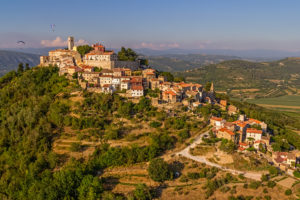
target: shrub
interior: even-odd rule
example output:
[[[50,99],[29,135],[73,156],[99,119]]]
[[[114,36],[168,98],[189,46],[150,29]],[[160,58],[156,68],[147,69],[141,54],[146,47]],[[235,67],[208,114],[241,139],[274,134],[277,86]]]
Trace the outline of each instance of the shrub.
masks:
[[[82,150],[82,145],[79,143],[73,142],[75,143],[72,143],[70,147],[70,151],[74,152],[78,152]]]
[[[298,171],[294,171],[293,174],[295,177],[300,178],[300,171],[296,170]]]
[[[166,180],[171,180],[173,177],[173,173],[170,169],[169,165],[163,159],[159,158],[151,160],[148,168],[148,172],[151,179],[158,182],[163,182]]]
[[[150,122],[150,127],[157,128],[161,126],[162,124],[162,123],[157,121],[154,121]]]
[[[254,181],[250,183],[249,186],[251,189],[256,189],[262,184],[258,181]]]
[[[272,188],[276,186],[276,182],[272,181],[268,181],[267,186],[270,188]]]
[[[288,196],[292,194],[292,190],[291,189],[287,189],[285,192],[285,196],[286,195]]]
[[[181,182],[188,182],[188,180],[189,180],[187,176],[183,175],[182,175],[179,180]]]
[[[200,174],[195,172],[188,172],[187,177],[191,179],[199,179],[200,178]]]
[[[138,184],[136,187],[136,188],[133,193],[135,198],[135,199],[140,200],[148,200],[152,199],[152,198],[149,188],[144,184]]]

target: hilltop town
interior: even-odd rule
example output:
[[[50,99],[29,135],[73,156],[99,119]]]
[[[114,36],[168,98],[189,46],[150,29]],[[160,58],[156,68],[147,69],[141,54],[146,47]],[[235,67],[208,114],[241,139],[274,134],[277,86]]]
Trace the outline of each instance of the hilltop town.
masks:
[[[162,108],[176,108],[183,106],[188,110],[193,111],[204,106],[213,105],[226,112],[228,116],[233,116],[234,121],[227,121],[221,117],[212,115],[209,120],[213,137],[224,139],[232,142],[237,148],[237,152],[248,154],[250,152],[259,152],[266,159],[282,169],[292,175],[298,165],[300,153],[297,151],[288,153],[284,152],[276,152],[272,150],[272,143],[271,138],[272,134],[268,129],[268,125],[264,122],[246,116],[240,113],[237,107],[220,98],[216,98],[216,93],[212,82],[206,90],[201,84],[189,83],[182,81],[167,81],[167,77],[163,74],[145,65],[141,65],[140,60],[123,61],[119,60],[117,54],[113,51],[107,51],[105,47],[99,43],[92,45],[92,50],[81,56],[74,45],[74,37],[68,37],[68,50],[61,49],[50,51],[48,56],[41,56],[40,61],[40,66],[57,66],[59,69],[59,76],[65,76],[71,80],[77,79],[80,86],[85,90],[90,92],[110,94],[115,93],[128,99],[137,100],[141,97],[146,95],[151,98],[152,105]]]
[[[41,56],[38,69],[57,70],[60,78],[68,80],[73,89],[67,89],[67,94],[58,95],[62,105],[67,104],[70,109],[62,121],[64,134],[58,136],[53,143],[53,149],[56,154],[88,160],[90,156],[95,156],[95,150],[102,146],[103,142],[110,145],[108,152],[123,150],[126,154],[111,155],[117,157],[116,163],[107,166],[121,166],[125,163],[135,163],[149,161],[154,157],[160,156],[169,163],[175,162],[186,163],[184,169],[173,171],[174,176],[169,183],[190,182],[203,176],[209,179],[209,175],[201,175],[202,170],[210,170],[216,176],[215,171],[221,170],[220,174],[229,173],[243,181],[247,178],[243,190],[249,179],[253,187],[258,187],[259,181],[266,182],[271,189],[277,184],[289,188],[296,183],[300,173],[299,169],[300,153],[290,142],[278,137],[278,132],[284,132],[271,117],[261,116],[261,113],[250,106],[234,102],[225,96],[216,92],[212,82],[205,85],[190,82],[178,77],[174,77],[171,73],[158,71],[150,67],[131,50],[122,48],[120,52],[133,56],[129,59],[123,57],[118,53],[106,49],[104,45],[98,43],[87,47],[88,51],[81,52],[79,47],[74,46],[74,38],[69,36],[68,49],[58,49],[49,52],[49,56]],[[220,186],[205,186],[208,199]],[[103,173],[100,177],[110,179],[111,173],[119,173],[118,169],[113,169]],[[128,151],[138,151],[134,162],[126,157],[131,155]],[[145,171],[145,165],[134,166],[144,175]],[[113,192],[127,194],[123,187],[117,188]],[[201,167],[190,170],[196,163],[201,163]],[[151,178],[142,179],[151,185]],[[126,173],[136,173],[130,170]],[[134,148],[141,148],[140,152]],[[180,191],[176,195],[183,195]]]

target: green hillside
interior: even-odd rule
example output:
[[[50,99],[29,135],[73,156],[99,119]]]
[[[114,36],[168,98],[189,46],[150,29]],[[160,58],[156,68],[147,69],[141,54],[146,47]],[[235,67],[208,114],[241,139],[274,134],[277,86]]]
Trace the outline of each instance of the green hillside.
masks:
[[[180,54],[169,54],[171,55],[156,56],[152,56],[146,57],[149,61],[150,66],[152,66],[156,69],[162,71],[168,71],[172,72],[177,71],[184,71],[194,69],[204,65],[218,63],[227,60],[239,59],[238,57],[232,56],[213,55],[197,54],[188,54],[184,55]]]
[[[27,63],[31,66],[37,66],[35,65],[39,64],[39,55],[33,54],[25,53],[10,51],[0,50],[0,76],[1,76],[12,70],[15,70],[17,67],[19,63]]]
[[[288,58],[286,59],[274,62],[253,62],[238,60],[225,61],[217,64],[208,65],[186,72],[180,72],[174,73],[178,76],[184,76],[186,80],[201,83],[203,84],[211,80],[214,83],[216,90],[227,92],[231,97],[242,98],[275,97],[290,94],[296,94],[300,88],[300,59],[296,58]]]

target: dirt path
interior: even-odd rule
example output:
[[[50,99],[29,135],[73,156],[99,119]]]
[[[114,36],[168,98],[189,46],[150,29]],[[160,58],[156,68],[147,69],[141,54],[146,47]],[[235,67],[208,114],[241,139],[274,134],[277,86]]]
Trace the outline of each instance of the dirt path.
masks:
[[[251,172],[247,172],[236,170],[230,169],[217,164],[209,161],[204,157],[202,156],[194,156],[189,153],[191,148],[193,148],[195,147],[202,142],[202,136],[204,135],[208,135],[209,130],[208,132],[203,133],[197,137],[196,137],[194,142],[181,151],[175,154],[178,156],[181,156],[194,160],[198,162],[204,163],[207,165],[211,166],[216,167],[225,171],[227,171],[231,173],[236,175],[241,174],[243,174],[245,177],[256,180],[260,180],[262,175],[263,174]]]

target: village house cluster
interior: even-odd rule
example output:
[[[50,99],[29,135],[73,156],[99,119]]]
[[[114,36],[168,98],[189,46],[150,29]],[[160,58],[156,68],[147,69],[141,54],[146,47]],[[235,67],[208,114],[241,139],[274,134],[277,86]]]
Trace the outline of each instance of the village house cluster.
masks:
[[[267,130],[267,124],[263,122],[256,119],[248,118],[244,115],[240,115],[238,120],[232,122],[228,122],[224,119],[217,117],[212,116],[210,119],[210,123],[213,127],[212,131],[217,138],[222,138],[233,141],[238,147],[238,152],[245,152],[250,149],[253,148],[258,151],[268,151],[272,152],[272,162],[281,169],[288,172],[292,175],[292,171],[296,169],[297,164],[300,160],[300,152],[296,151],[288,152],[273,152],[271,146],[270,135]]]
[[[217,117],[210,117],[210,123],[213,127],[213,131],[218,138],[224,138],[232,141],[238,145],[238,151],[244,151],[250,147],[254,147],[258,151],[260,147],[266,149],[270,144],[270,138],[267,133],[267,124],[256,119],[248,118],[244,115],[240,115],[238,120],[233,122],[228,122],[224,119]],[[263,136],[263,132],[265,135],[267,136]]]
[[[86,65],[103,69],[124,68],[129,68],[133,70],[138,69],[139,65],[139,61],[122,61],[118,60],[118,56],[114,51],[110,51],[106,50],[104,46],[100,44],[93,44],[93,50],[83,56],[77,51],[77,47],[75,46],[73,37],[68,37],[68,49],[60,49],[49,51],[49,56],[40,56],[40,66],[44,66],[55,65],[60,68],[66,68],[68,67]],[[69,69],[64,69],[67,70]]]

